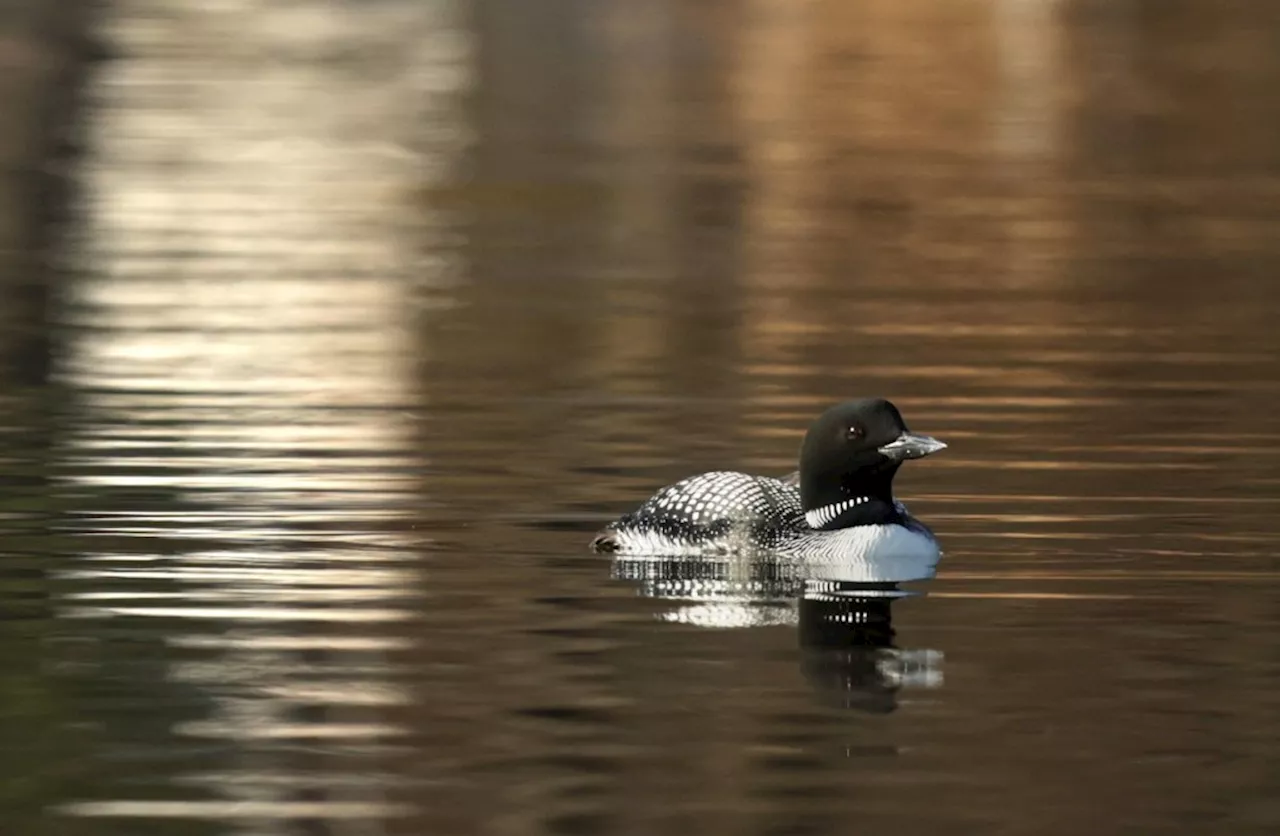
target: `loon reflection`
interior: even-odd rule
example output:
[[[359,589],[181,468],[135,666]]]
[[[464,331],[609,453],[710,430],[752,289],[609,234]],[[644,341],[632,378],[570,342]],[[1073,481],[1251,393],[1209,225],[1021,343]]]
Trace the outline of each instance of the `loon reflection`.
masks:
[[[891,609],[895,601],[920,594],[889,584],[841,581],[830,562],[818,567],[803,561],[766,555],[712,560],[704,557],[636,558],[614,556],[612,574],[617,579],[638,583],[641,595],[680,602],[676,608],[659,616],[663,620],[714,629],[786,625],[798,627],[802,674],[822,698],[842,707],[875,713],[895,711],[901,688],[936,688],[942,684],[941,651],[896,648]]]

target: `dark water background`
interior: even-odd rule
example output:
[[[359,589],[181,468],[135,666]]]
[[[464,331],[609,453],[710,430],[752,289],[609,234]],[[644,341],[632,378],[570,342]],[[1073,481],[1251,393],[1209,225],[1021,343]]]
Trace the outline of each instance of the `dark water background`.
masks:
[[[72,131],[80,153],[65,173],[71,221],[55,246],[32,221],[50,208],[29,189],[5,192],[0,287],[0,814],[6,834],[847,834],[1273,834],[1280,830],[1280,518],[1280,5],[1248,2],[943,2],[321,2],[211,4],[121,0],[91,24],[105,59],[90,66]],[[895,399],[914,428],[950,442],[946,453],[903,469],[899,491],[940,536],[947,554],[925,596],[854,606],[799,594],[754,574],[675,564],[633,568],[586,553],[591,531],[662,484],[708,468],[787,472],[807,421],[829,402],[871,393]],[[42,60],[17,33],[0,42],[10,62]]]

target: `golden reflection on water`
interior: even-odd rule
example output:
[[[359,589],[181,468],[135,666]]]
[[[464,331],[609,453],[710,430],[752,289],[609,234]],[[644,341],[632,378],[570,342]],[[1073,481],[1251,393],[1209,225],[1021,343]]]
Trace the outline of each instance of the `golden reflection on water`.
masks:
[[[406,387],[410,378],[404,283],[361,279],[292,286],[272,297],[272,279],[263,276],[261,306],[210,295],[194,300],[184,284],[109,278],[87,285],[80,303],[91,311],[95,331],[75,343],[64,365],[67,383],[83,393],[82,426],[66,445],[67,482],[105,498],[115,490],[145,490],[199,510],[83,509],[72,522],[100,537],[128,538],[137,543],[126,552],[88,553],[63,577],[74,590],[63,597],[63,616],[87,623],[112,619],[169,619],[184,625],[186,635],[166,637],[167,645],[204,650],[201,662],[173,660],[162,677],[209,695],[205,717],[171,724],[173,740],[220,740],[233,746],[217,776],[179,770],[163,781],[217,797],[177,801],[141,797],[68,803],[63,812],[80,817],[211,819],[258,834],[269,820],[374,821],[411,814],[413,805],[386,799],[389,784],[378,779],[379,746],[409,733],[399,721],[379,719],[387,709],[414,701],[389,654],[413,647],[410,638],[378,635],[375,626],[417,620],[413,599],[421,594],[421,569],[410,557],[422,538],[410,531],[414,480],[403,473],[412,456],[413,426],[393,410],[377,408]],[[348,767],[361,783],[333,786],[333,771],[291,768],[290,748],[303,745],[365,747],[367,764]],[[327,659],[332,671],[295,669],[303,659]],[[200,400],[218,392],[235,394],[214,410]],[[161,555],[142,552],[156,539],[170,544]],[[181,591],[160,593],[144,589],[160,581]],[[184,546],[184,542],[221,542],[217,549]],[[334,292],[347,301],[341,310],[331,304]]]
[[[84,817],[193,819],[207,819],[225,821],[234,828],[241,821],[319,820],[324,821],[366,820],[373,816],[409,816],[415,809],[409,805],[373,805],[362,802],[263,802],[237,800],[222,802],[190,801],[128,801],[71,803],[65,807],[67,814]],[[269,785],[276,776],[268,775],[219,776],[218,781],[229,783],[251,781],[260,786],[264,782]]]
[[[299,822],[345,822],[343,833],[381,833],[381,822],[413,813],[417,805],[388,797],[403,781],[390,773],[391,743],[410,734],[399,714],[418,699],[401,658],[418,644],[408,625],[420,620],[424,583],[419,551],[428,538],[412,530],[419,490],[414,331],[423,285],[448,279],[416,256],[411,231],[431,219],[401,217],[408,183],[446,171],[460,136],[409,154],[420,125],[400,107],[405,96],[419,96],[420,115],[445,130],[456,117],[453,94],[467,85],[464,41],[445,22],[456,4],[439,1],[417,13],[393,4],[361,15],[322,4],[246,6],[238,11],[138,0],[113,6],[106,26],[127,57],[103,66],[92,90],[92,153],[84,175],[93,210],[80,231],[80,259],[92,269],[69,301],[60,379],[76,399],[75,429],[62,444],[62,481],[80,500],[62,525],[102,549],[81,553],[62,574],[61,615],[85,637],[125,631],[159,638],[166,648],[147,688],[198,711],[168,718],[162,736],[130,733],[130,703],[100,720],[105,735],[120,734],[156,767],[120,787],[101,782],[116,798],[73,800],[60,808],[74,817],[200,819],[222,822],[226,833],[287,833]],[[320,56],[349,38],[354,27],[363,33],[360,48],[389,71],[379,79],[310,59],[295,62],[264,59],[281,47]],[[207,759],[173,760],[186,741],[219,744],[216,770]],[[406,42],[404,26],[421,34]]]

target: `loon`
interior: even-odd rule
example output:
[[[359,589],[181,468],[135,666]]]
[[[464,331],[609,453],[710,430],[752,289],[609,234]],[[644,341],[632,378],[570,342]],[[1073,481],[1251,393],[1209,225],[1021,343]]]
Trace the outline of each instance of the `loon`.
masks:
[[[930,576],[941,554],[932,532],[909,514],[905,506],[893,498],[892,480],[903,461],[925,457],[946,447],[942,441],[910,432],[896,407],[888,399],[874,398],[844,402],[828,409],[810,426],[800,450],[799,471],[781,479],[728,471],[705,472],[661,489],[636,510],[607,525],[592,541],[593,550],[624,555],[678,556],[729,555],[766,551],[819,563],[860,564],[868,577],[881,570],[890,575]]]

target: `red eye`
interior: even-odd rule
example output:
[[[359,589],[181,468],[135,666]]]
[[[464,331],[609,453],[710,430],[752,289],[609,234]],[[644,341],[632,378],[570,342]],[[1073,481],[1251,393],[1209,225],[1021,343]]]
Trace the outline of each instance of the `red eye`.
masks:
[[[858,425],[854,425],[847,428],[846,433],[847,440],[856,440],[862,438],[865,434],[864,428]]]

